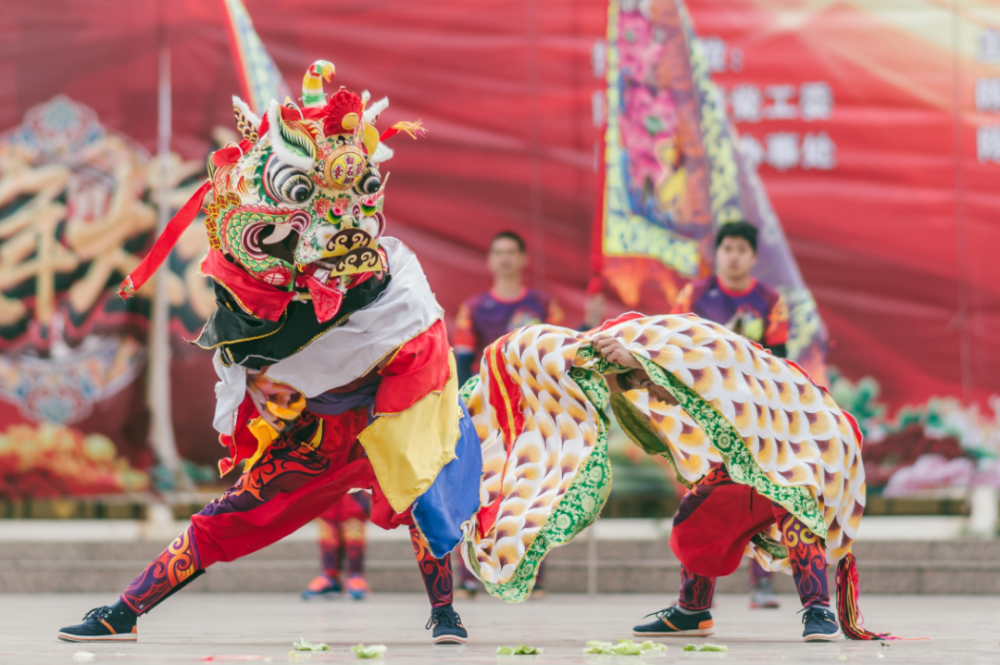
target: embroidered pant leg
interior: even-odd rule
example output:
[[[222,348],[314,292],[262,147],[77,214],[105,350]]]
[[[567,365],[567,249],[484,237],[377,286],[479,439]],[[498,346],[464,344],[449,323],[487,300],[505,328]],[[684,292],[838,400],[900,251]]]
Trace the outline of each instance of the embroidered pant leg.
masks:
[[[327,421],[318,450],[309,445],[296,443],[274,445],[242,475],[235,485],[193,517],[191,526],[180,536],[132,582],[122,595],[121,600],[138,614],[144,614],[214,563],[235,560],[280,540],[316,518],[353,488],[369,488],[376,482],[372,468],[356,438],[367,422],[367,414],[361,409],[353,418],[350,411],[339,421]]]
[[[349,518],[340,524],[341,532],[344,548],[347,571],[349,575],[364,574],[364,560],[366,540],[365,535],[365,523],[356,518]]]
[[[453,576],[450,552],[439,559],[434,557],[423,537],[415,526],[410,526],[411,541],[417,561],[431,605],[435,608],[453,603]]]
[[[679,601],[679,605],[684,609],[692,611],[707,611],[712,607],[716,578],[698,575],[681,565],[681,581]]]
[[[319,541],[321,560],[324,573],[333,578],[338,578],[340,571],[340,563],[339,559],[341,544],[340,524],[322,515],[318,521],[319,533]]]
[[[818,605],[830,607],[826,552],[824,542],[792,514],[786,512],[777,522],[782,533],[783,543],[787,549],[796,585],[803,607],[807,608]]]

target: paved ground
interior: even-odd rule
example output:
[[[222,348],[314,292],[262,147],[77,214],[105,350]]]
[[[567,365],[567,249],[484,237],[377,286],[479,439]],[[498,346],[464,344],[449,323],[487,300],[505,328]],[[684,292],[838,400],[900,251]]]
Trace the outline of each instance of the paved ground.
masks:
[[[84,650],[97,654],[94,663],[143,664],[189,663],[208,659],[287,662],[292,641],[300,637],[330,644],[332,652],[313,655],[309,663],[354,662],[349,646],[358,642],[388,645],[384,663],[522,663],[586,663],[590,665],[651,665],[721,659],[731,663],[831,664],[866,663],[882,665],[1000,663],[1000,596],[862,596],[862,606],[871,627],[911,637],[929,636],[931,641],[803,644],[796,603],[787,596],[780,611],[747,610],[744,596],[716,596],[716,635],[703,641],[729,646],[729,654],[684,654],[681,647],[694,639],[662,640],[670,646],[668,653],[638,657],[582,655],[587,639],[615,640],[629,636],[629,628],[646,613],[660,609],[668,598],[646,595],[556,595],[512,607],[490,598],[460,601],[456,605],[471,633],[469,644],[462,646],[432,646],[424,626],[429,614],[425,598],[415,594],[382,594],[361,602],[337,601],[304,602],[289,594],[180,594],[140,621],[140,641],[136,644],[77,645],[56,641],[57,628],[78,621],[85,611],[110,599],[91,594],[36,595],[0,595],[0,663],[74,663],[74,652]],[[496,646],[519,642],[545,648],[541,656],[496,657]]]

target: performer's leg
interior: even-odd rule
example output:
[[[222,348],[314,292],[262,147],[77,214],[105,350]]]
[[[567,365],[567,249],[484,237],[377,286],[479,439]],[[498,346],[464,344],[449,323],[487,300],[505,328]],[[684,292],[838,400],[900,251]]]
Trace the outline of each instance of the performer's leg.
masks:
[[[829,587],[826,570],[827,566],[825,545],[822,539],[817,536],[797,518],[780,507],[776,507],[775,512],[778,516],[778,524],[782,534],[783,543],[788,552],[797,589],[804,608],[803,617],[804,630],[802,638],[806,641],[830,641],[839,639],[843,636],[834,614],[830,609]]]
[[[453,576],[450,556],[447,555],[439,559],[434,557],[420,532],[415,526],[410,526],[411,541],[428,597],[433,608],[437,608],[451,605],[453,601]]]
[[[774,592],[772,584],[772,573],[766,570],[758,563],[756,559],[751,559],[749,569],[751,591],[750,592],[750,601],[749,606],[753,609],[759,608],[774,609],[780,607],[780,602]]]
[[[682,564],[681,569],[681,584],[678,604],[679,608],[689,614],[709,611],[712,607],[716,578],[702,576],[692,572]]]
[[[364,576],[365,536],[365,523],[360,519],[353,517],[343,521],[340,525],[342,538],[345,554],[347,574],[346,589],[350,596],[356,600],[363,599],[370,591],[368,584]]]
[[[340,551],[342,543],[339,519],[339,502],[318,518],[320,558],[323,572],[312,580],[307,587],[301,594],[304,599],[339,594],[342,590],[342,581],[340,575]]]
[[[795,582],[803,607],[807,608],[819,606],[829,608],[830,603],[825,545],[822,540],[792,514],[786,513],[778,522],[783,538],[783,544],[787,548]]]
[[[87,615],[83,623],[61,629],[59,639],[80,641],[135,639],[135,620],[191,581],[213,563],[237,559],[282,539],[317,517],[354,487],[368,487],[375,482],[371,466],[356,438],[368,418],[363,409],[355,419],[348,415],[339,422],[326,422],[321,447],[323,455],[309,445],[292,442],[284,447],[272,447],[220,498],[192,517],[192,524],[132,582],[115,605],[96,609]],[[133,637],[123,636],[125,628]]]
[[[438,644],[458,644],[467,642],[467,631],[452,606],[453,598],[453,576],[450,553],[439,559],[434,556],[423,537],[415,526],[410,526],[411,541],[428,596],[432,606],[432,613],[426,628],[433,629],[433,641]]]

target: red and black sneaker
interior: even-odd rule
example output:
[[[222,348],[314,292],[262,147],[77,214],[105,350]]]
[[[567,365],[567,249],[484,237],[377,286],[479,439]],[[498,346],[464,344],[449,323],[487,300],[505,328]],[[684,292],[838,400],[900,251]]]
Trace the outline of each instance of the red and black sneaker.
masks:
[[[59,639],[71,642],[95,642],[99,641],[114,642],[137,641],[137,615],[120,601],[111,606],[105,606],[93,609],[85,615],[81,624],[62,628],[57,635]]]

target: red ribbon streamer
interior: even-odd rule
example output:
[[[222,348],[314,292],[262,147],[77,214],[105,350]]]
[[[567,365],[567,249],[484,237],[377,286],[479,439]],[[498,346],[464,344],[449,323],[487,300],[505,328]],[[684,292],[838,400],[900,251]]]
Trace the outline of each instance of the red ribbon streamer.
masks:
[[[128,299],[132,293],[142,287],[159,268],[167,258],[182,234],[196,217],[206,195],[211,187],[211,182],[205,182],[170,221],[148,255],[142,261],[137,267],[120,285],[119,296],[123,299]]]

